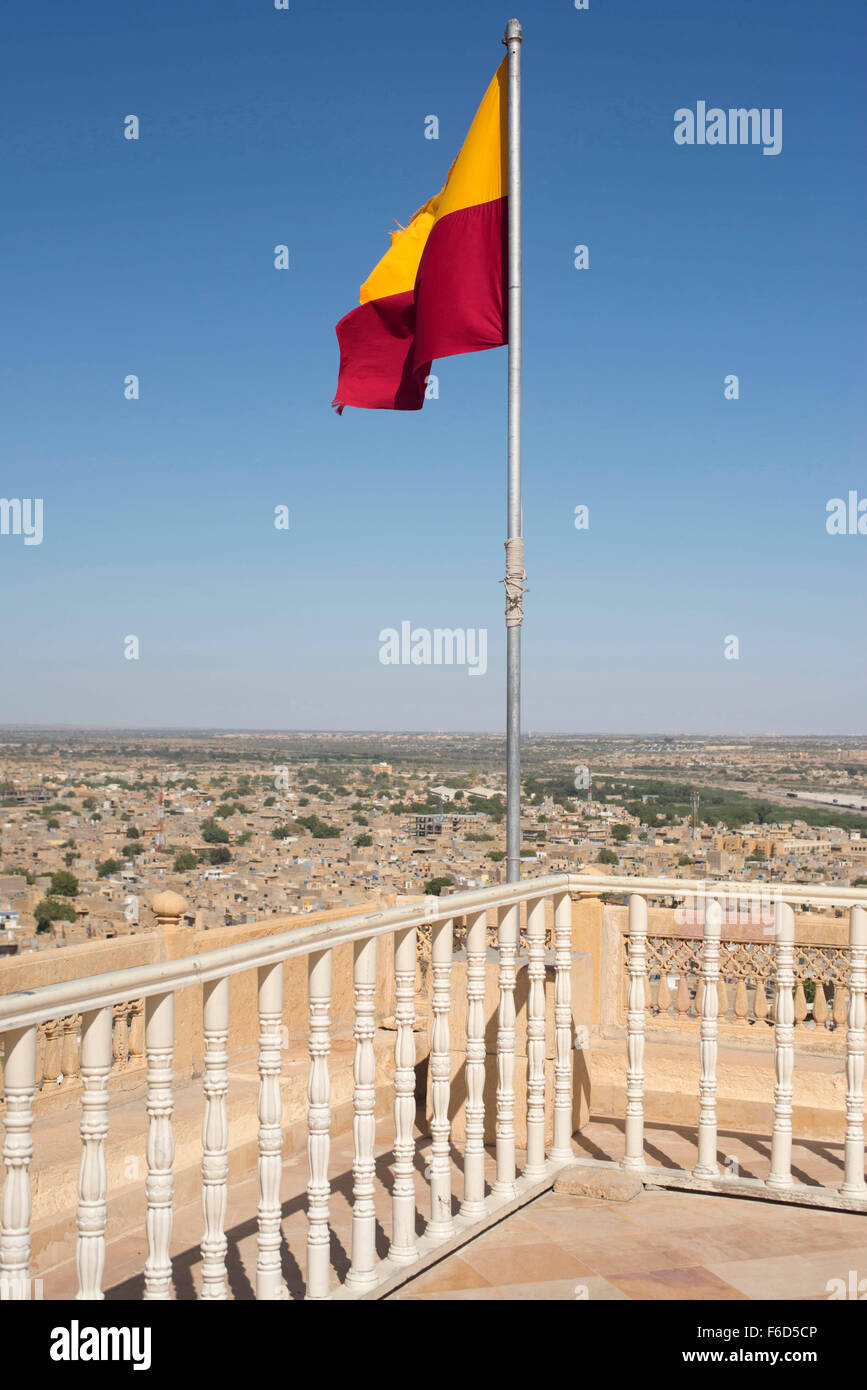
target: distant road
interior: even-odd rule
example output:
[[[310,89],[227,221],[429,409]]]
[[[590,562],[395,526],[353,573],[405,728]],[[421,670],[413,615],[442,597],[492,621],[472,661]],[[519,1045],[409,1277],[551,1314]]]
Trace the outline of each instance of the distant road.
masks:
[[[700,794],[702,786],[718,790],[729,790],[753,798],[766,798],[780,804],[788,802],[801,803],[811,808],[867,813],[867,793],[844,793],[831,791],[817,792],[792,791],[780,786],[748,784],[713,778],[712,774],[704,776],[708,779],[698,783],[696,770],[690,769],[677,776],[669,774],[657,774],[658,780],[682,783],[695,779]],[[614,776],[624,776],[618,771]]]

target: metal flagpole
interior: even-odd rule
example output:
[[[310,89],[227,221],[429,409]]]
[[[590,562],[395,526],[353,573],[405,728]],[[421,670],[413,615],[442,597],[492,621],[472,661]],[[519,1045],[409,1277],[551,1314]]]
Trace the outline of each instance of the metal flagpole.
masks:
[[[503,40],[508,52],[508,473],[508,512],[506,560],[507,698],[506,722],[507,800],[506,818],[507,882],[516,882],[520,877],[520,753],[521,633],[524,572],[521,489],[521,84],[520,72],[522,29],[518,19],[510,19]]]

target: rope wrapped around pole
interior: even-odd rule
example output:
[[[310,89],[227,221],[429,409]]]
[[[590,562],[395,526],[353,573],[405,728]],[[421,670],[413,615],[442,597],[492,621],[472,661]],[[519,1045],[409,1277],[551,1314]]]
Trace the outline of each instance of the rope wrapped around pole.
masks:
[[[506,555],[506,575],[503,581],[506,592],[505,623],[507,627],[520,627],[523,622],[523,594],[528,591],[524,586],[526,575],[524,564],[524,543],[522,535],[507,539],[505,543]]]

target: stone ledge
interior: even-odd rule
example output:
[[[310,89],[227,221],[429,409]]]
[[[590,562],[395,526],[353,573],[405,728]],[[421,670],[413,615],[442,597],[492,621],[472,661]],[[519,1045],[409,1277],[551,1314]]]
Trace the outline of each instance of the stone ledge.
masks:
[[[554,1192],[600,1200],[622,1202],[631,1201],[642,1192],[644,1185],[640,1176],[622,1171],[606,1170],[592,1170],[580,1165],[566,1167],[557,1177],[554,1183]]]

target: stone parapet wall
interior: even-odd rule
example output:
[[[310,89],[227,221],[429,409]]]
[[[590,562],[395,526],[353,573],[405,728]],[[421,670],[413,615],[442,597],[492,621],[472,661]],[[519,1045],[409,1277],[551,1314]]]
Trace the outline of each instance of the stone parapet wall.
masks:
[[[81,944],[30,956],[0,958],[0,996],[110,972],[179,959],[354,915],[357,909],[348,907],[319,913],[275,918],[255,923],[208,930],[181,927],[171,930],[156,929],[131,936]],[[80,1017],[76,1015],[39,1027],[38,1089],[34,1108],[58,1109],[77,1102],[82,1089],[78,1069]],[[115,1007],[111,1090],[127,1089],[142,1080],[145,1064],[142,1000]],[[175,993],[175,1075],[196,1077],[201,1072],[203,1053],[202,1015],[203,985],[191,985]],[[257,971],[249,969],[230,977],[230,1056],[255,1047],[258,1038]],[[306,957],[284,962],[283,1044],[288,1048],[306,1045],[308,1021]],[[334,948],[332,1019],[334,1035],[351,1032],[353,1020],[353,946],[349,944]],[[390,937],[379,941],[375,1017],[377,1023],[393,1012],[393,951]],[[0,1094],[2,1098],[2,1064],[0,1060]]]

